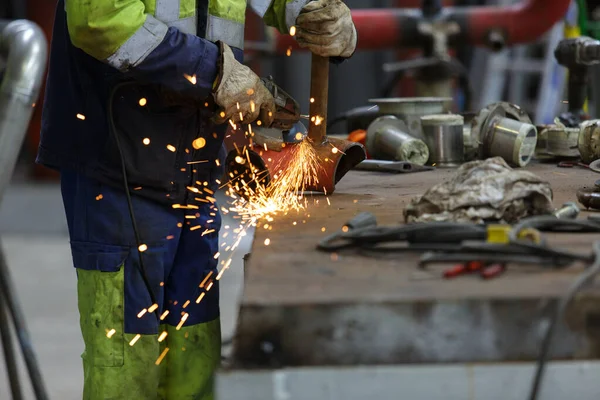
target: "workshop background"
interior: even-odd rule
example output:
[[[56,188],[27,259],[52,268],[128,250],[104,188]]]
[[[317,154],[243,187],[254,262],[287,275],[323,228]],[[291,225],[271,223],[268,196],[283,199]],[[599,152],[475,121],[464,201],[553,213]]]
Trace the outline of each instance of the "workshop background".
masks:
[[[13,179],[0,207],[0,230],[2,244],[32,338],[32,343],[41,365],[42,374],[52,399],[80,399],[83,380],[80,358],[83,349],[76,305],[76,282],[69,249],[67,231],[56,173],[33,164],[39,136],[41,106],[37,104]],[[517,104],[528,113],[535,124],[551,124],[556,116],[566,111],[565,97],[567,71],[555,61],[554,51],[559,41],[567,35],[578,36],[582,25],[588,27],[587,36],[600,36],[600,1],[573,1],[571,11],[543,35],[530,43],[505,48],[501,40],[494,44],[499,51],[470,46],[452,46],[448,51],[466,70],[466,82],[457,82],[450,89],[454,99],[453,112],[476,111],[491,103],[502,100]],[[392,73],[384,71],[384,65],[403,60],[412,60],[420,58],[423,52],[418,49],[396,49],[358,50],[352,59],[331,68],[329,108],[330,119],[356,107],[369,106],[369,99],[390,95],[413,97],[417,90],[413,73],[409,72],[395,82]],[[272,75],[276,82],[298,100],[304,113],[308,113],[310,80],[310,56],[307,52],[275,53],[266,43],[270,35],[256,16],[250,15],[247,24],[247,61],[261,76]],[[247,235],[234,255],[232,265],[222,279],[223,339],[230,339],[234,333],[243,276],[243,256],[250,251],[252,235]],[[55,2],[47,0],[0,0],[0,19],[26,18],[36,22],[50,38]],[[417,8],[422,4],[420,0],[346,0],[351,9],[396,7]],[[591,83],[586,109],[591,115],[600,116],[600,71],[592,66]],[[444,6],[510,5],[521,1],[498,0],[489,1],[443,1]],[[0,356],[0,400],[8,400],[10,396],[5,364]],[[26,387],[27,399],[33,398],[23,363],[19,359],[22,384]],[[333,125],[329,133],[348,133],[345,123]],[[585,22],[576,10],[585,6]],[[224,226],[233,218],[229,215],[224,219]],[[547,7],[552,8],[554,1],[547,1]],[[229,348],[225,345],[224,354],[228,354]],[[467,99],[471,106],[466,109]]]

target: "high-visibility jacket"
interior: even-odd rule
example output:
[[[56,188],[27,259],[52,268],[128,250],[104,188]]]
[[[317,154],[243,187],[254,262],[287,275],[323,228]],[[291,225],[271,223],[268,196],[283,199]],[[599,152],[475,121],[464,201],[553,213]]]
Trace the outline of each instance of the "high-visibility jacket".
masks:
[[[213,110],[210,93],[217,74],[218,48],[214,43],[221,40],[233,47],[237,60],[242,60],[244,22],[247,0],[58,0],[52,43],[43,115],[41,139],[37,161],[52,168],[73,170],[112,185],[122,187],[121,161],[117,146],[110,133],[112,127],[118,134],[130,185],[143,188],[137,193],[160,201],[183,202],[190,196],[186,188],[195,182],[212,181],[219,173],[216,166],[225,128],[210,125],[210,117]],[[286,33],[308,0],[249,0],[249,5],[270,25]],[[192,148],[192,142],[199,137],[206,138],[206,145],[200,149]]]

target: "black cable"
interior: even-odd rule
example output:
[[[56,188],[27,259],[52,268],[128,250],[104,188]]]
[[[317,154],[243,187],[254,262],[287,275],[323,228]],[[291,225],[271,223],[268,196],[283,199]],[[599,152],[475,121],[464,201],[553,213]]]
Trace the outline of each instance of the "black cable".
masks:
[[[125,82],[116,85],[112,90],[109,97],[108,106],[108,114],[109,128],[113,136],[119,153],[123,178],[123,184],[128,206],[129,213],[135,238],[139,263],[138,268],[145,286],[148,291],[152,304],[158,304],[148,278],[147,273],[143,260],[142,251],[140,251],[141,241],[137,224],[133,208],[127,175],[125,160],[114,120],[113,105],[113,99],[118,89],[131,83]],[[158,307],[155,311],[156,318],[160,321],[160,311]]]
[[[575,281],[561,300],[555,309],[555,311],[551,318],[550,323],[543,339],[541,349],[537,361],[536,371],[529,398],[529,400],[537,400],[540,391],[546,365],[549,355],[553,337],[559,320],[564,316],[567,307],[574,296],[580,290],[597,275],[600,273],[600,242],[596,242],[594,246],[595,262],[582,273]]]
[[[7,373],[10,385],[12,400],[23,400],[20,384],[15,350],[13,344],[12,331],[9,323],[8,308],[7,303],[4,299],[3,291],[0,291],[0,337],[2,341],[3,351]]]
[[[15,330],[25,363],[26,367],[28,371],[35,396],[37,400],[48,400],[48,396],[44,385],[39,367],[32,345],[31,339],[27,329],[22,309],[18,301],[6,262],[4,254],[0,245],[0,290],[7,308],[12,318]]]

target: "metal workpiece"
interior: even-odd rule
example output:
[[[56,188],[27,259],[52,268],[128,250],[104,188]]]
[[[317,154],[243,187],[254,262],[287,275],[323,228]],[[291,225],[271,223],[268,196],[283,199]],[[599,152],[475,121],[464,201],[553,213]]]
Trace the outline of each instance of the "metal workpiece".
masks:
[[[464,119],[461,115],[451,114],[438,114],[421,117],[421,122],[424,140],[428,147],[429,151],[429,159],[428,163],[440,167],[456,167],[460,165],[464,162],[464,142],[463,131]]]
[[[481,110],[477,116],[472,120],[471,128],[480,145],[480,157],[484,159],[490,157],[499,156],[513,166],[524,167],[531,161],[536,150],[537,140],[537,130],[526,113],[519,107],[511,103],[499,102],[490,105]]]
[[[488,132],[490,117],[492,113],[526,124],[532,124],[531,119],[525,111],[517,105],[506,102],[498,102],[487,105],[474,115],[465,115],[465,122],[468,127],[465,131],[469,133],[469,146],[477,146],[477,158],[482,158],[487,157],[484,151],[484,140]],[[466,151],[472,153],[472,149],[467,147]],[[472,154],[467,155],[472,157]],[[510,163],[512,161],[506,160]]]
[[[370,99],[369,101],[377,105],[381,116],[390,115],[396,116],[405,122],[408,130],[406,132],[416,138],[422,138],[422,131],[420,118],[427,115],[444,113],[448,111],[452,103],[452,98],[438,97],[417,97],[413,98],[392,98]]]
[[[471,113],[463,113],[462,115],[464,120],[463,131],[464,157],[465,161],[471,161],[476,160],[479,156],[479,138],[475,136],[476,130],[473,129],[473,122],[477,114]]]
[[[429,151],[427,145],[421,140],[413,137],[407,131],[407,127],[404,121],[394,116],[384,116],[376,119],[369,127],[367,131],[366,145],[367,151],[373,158],[384,160],[406,161],[423,166],[427,161],[429,157]]]
[[[586,186],[578,190],[576,194],[578,202],[588,209],[600,210],[600,180],[598,180],[593,187]]]
[[[575,202],[568,202],[563,204],[561,208],[557,210],[554,214],[555,217],[559,219],[577,219],[580,213],[580,209]]]
[[[572,128],[559,125],[549,125],[543,127],[544,149],[540,148],[539,139],[542,134],[538,129],[538,148],[540,152],[550,156],[575,158],[580,156],[578,148],[578,144],[580,132],[580,128]]]
[[[8,21],[0,19],[0,56],[5,62],[4,74],[0,88],[0,158],[6,167],[0,170],[0,200],[12,176],[14,167],[20,151],[41,87],[47,59],[47,42],[42,30],[32,22],[24,20]]]
[[[524,124],[514,120],[500,117],[492,119],[490,130],[484,140],[484,151],[488,157],[499,156],[503,158],[509,163],[515,166],[522,167],[526,166],[531,160],[535,152],[537,137],[537,131],[534,125]]]
[[[592,120],[583,122],[580,126],[580,133],[578,137],[578,148],[580,156],[585,163],[590,163],[600,158],[600,120]]]

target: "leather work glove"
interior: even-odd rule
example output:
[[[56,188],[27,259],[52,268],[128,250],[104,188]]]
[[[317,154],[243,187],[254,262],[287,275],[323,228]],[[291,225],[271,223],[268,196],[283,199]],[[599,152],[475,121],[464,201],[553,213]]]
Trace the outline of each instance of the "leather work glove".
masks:
[[[318,0],[310,2],[304,6],[296,20],[296,40],[300,46],[308,48],[313,53],[325,57],[341,57],[348,58],[354,53],[357,41],[357,33],[351,15],[350,9],[340,0]]]
[[[235,123],[241,122],[245,124],[249,124],[257,120],[261,121],[263,126],[268,127],[272,124],[275,113],[275,107],[274,98],[255,73],[248,67],[238,62],[229,46],[222,42],[217,42],[220,48],[219,73],[213,89],[213,95],[215,102],[219,107],[213,118],[215,123],[221,124],[230,119]]]

